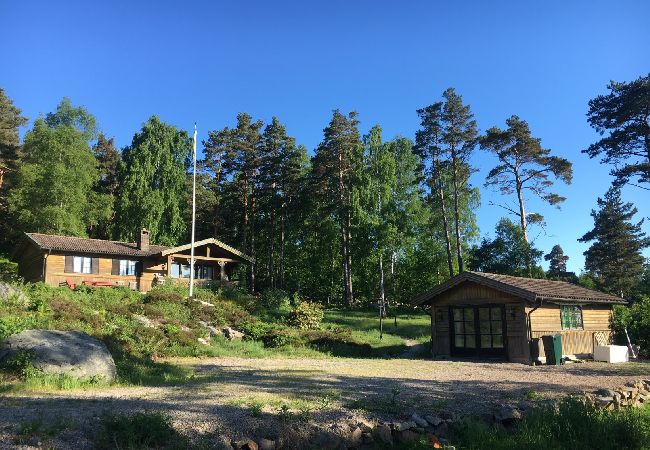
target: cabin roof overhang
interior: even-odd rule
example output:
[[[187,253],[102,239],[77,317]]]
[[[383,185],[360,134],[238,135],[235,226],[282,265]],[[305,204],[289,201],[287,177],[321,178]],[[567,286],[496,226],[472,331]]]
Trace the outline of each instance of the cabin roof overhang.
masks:
[[[476,283],[517,297],[532,304],[540,304],[545,302],[569,304],[627,304],[626,300],[608,294],[560,281],[544,280],[488,273],[474,272],[468,271],[460,274],[433,288],[416,296],[411,302],[412,305],[417,306],[435,303],[435,299],[445,292],[467,282]]]
[[[208,238],[194,243],[194,248],[212,244],[230,253],[237,258],[252,263],[256,262],[254,258],[245,254],[238,250],[214,238]],[[184,244],[186,245],[168,248],[159,253],[161,256],[165,256],[189,250],[191,249],[191,244]]]

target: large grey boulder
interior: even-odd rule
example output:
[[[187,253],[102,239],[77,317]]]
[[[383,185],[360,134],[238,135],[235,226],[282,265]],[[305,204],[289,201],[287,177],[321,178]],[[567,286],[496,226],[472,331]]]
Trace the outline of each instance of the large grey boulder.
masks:
[[[67,374],[74,377],[81,378],[101,377],[108,381],[113,381],[116,377],[116,368],[113,358],[104,343],[84,332],[76,331],[27,330],[9,337],[0,344],[0,365],[17,353],[27,351],[33,353],[32,363],[34,367],[48,374]]]

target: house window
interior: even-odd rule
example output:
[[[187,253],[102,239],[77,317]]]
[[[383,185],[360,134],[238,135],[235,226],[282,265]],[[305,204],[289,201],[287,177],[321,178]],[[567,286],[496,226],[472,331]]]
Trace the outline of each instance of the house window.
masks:
[[[88,274],[92,273],[92,258],[79,256],[73,256],[73,272],[78,273],[86,273]]]
[[[119,267],[119,275],[124,276],[132,275],[136,275],[136,261],[126,260],[120,260]]]
[[[582,311],[581,307],[577,306],[560,306],[561,319],[561,323],[562,329],[583,329],[582,315]]]

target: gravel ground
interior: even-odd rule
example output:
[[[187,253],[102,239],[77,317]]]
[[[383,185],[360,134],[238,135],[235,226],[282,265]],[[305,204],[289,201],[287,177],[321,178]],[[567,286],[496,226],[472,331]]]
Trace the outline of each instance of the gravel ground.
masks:
[[[91,435],[103,411],[126,413],[145,410],[160,410],[168,413],[178,429],[195,439],[203,439],[215,448],[225,448],[230,438],[263,437],[277,438],[284,434],[308,433],[312,428],[365,416],[371,419],[380,419],[405,417],[416,411],[424,415],[441,409],[460,414],[479,414],[491,411],[497,405],[509,402],[519,402],[527,398],[544,399],[605,387],[615,387],[635,379],[650,377],[650,363],[633,363],[618,365],[592,362],[559,366],[529,366],[510,363],[397,359],[263,359],[220,358],[216,359],[178,359],[174,363],[193,367],[198,375],[208,375],[208,381],[179,386],[161,387],[123,387],[83,391],[4,394],[0,398],[0,448],[91,448],[86,436]],[[292,419],[291,426],[278,420],[278,407],[287,402],[296,418],[302,409],[311,409],[309,424]],[[18,445],[21,427],[37,422],[37,431],[24,434],[23,445]],[[252,417],[250,407],[252,401],[263,405],[261,417]],[[397,404],[399,413],[390,412]]]

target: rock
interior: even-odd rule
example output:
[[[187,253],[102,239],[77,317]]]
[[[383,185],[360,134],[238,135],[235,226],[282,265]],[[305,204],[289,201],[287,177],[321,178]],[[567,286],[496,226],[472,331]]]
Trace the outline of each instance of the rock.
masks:
[[[410,443],[414,442],[418,440],[420,436],[419,434],[411,430],[406,430],[400,431],[396,433],[396,438],[399,443]]]
[[[229,340],[242,340],[245,335],[241,332],[233,329],[229,327],[225,327],[222,331],[224,336]]]
[[[394,445],[393,444],[393,440],[391,430],[389,426],[385,424],[381,424],[383,425],[379,425],[376,429],[377,436],[381,442],[390,446]]]
[[[414,427],[416,428],[412,428],[412,430],[420,434],[424,434],[426,431],[427,430],[423,427]]]
[[[259,448],[259,450],[276,450],[276,443],[274,440],[266,439],[261,439],[258,444]]]
[[[510,405],[504,405],[499,408],[495,414],[495,418],[496,420],[505,424],[510,424],[521,419],[522,415],[520,411],[516,408]]]
[[[447,422],[443,422],[435,428],[435,433],[436,435],[441,437],[445,437],[449,435],[449,425]]]
[[[605,397],[599,396],[595,398],[595,402],[596,406],[600,407],[604,407],[614,402],[614,397]]]
[[[437,416],[427,415],[424,417],[427,422],[433,426],[437,426],[444,421],[443,419]]]
[[[197,337],[197,341],[203,345],[209,346],[210,344],[210,343],[207,339],[199,337],[198,339]]]
[[[154,328],[155,326],[152,321],[148,318],[142,315],[134,314],[132,314],[132,318],[137,322],[144,326],[146,328]]]
[[[208,324],[207,322],[203,321],[199,321],[198,323],[209,333],[210,337],[214,337],[218,336],[222,334],[217,328]]]
[[[334,434],[323,431],[317,434],[314,438],[309,448],[316,448],[326,450],[334,450],[340,448],[342,444],[340,437]]]
[[[352,444],[356,446],[362,443],[363,432],[360,427],[356,427],[352,432],[350,436],[350,440]]]
[[[416,423],[417,426],[423,428],[429,425],[428,421],[418,415],[419,414],[414,413],[411,417],[411,420]]]
[[[371,432],[364,432],[362,435],[362,443],[365,444],[370,444],[374,443],[374,439]]]
[[[0,303],[5,302],[11,299],[13,301],[25,307],[29,305],[29,299],[20,289],[5,283],[0,282]]]
[[[448,411],[440,411],[438,414],[441,418],[446,420],[451,419],[455,418],[454,417],[452,413]]]
[[[596,391],[593,393],[597,395],[595,396],[604,397],[613,397],[615,394],[616,393],[612,390],[603,388]]]
[[[33,353],[32,363],[34,367],[48,374],[65,374],[79,378],[101,377],[108,381],[113,381],[116,377],[116,367],[113,359],[105,344],[97,339],[83,332],[75,331],[28,330],[8,337],[0,346],[0,363],[18,353],[25,351]]]
[[[411,428],[415,428],[417,425],[415,422],[411,421],[408,421],[404,422],[395,422],[393,425],[393,429],[396,431],[403,431],[411,429]]]
[[[361,419],[357,422],[357,426],[363,430],[365,432],[371,432],[372,430],[375,426],[373,423],[368,421],[364,419]]]
[[[237,450],[259,450],[259,448],[256,442],[252,440],[248,439],[243,439],[245,440],[240,440],[231,442],[232,447]]]

